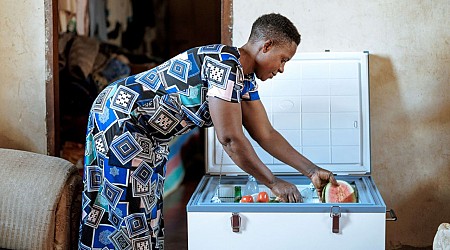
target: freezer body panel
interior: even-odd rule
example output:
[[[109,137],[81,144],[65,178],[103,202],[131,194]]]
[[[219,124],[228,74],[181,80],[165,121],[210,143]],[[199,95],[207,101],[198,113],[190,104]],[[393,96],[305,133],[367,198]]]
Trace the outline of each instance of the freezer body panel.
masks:
[[[385,249],[385,213],[341,213],[339,233],[332,233],[332,219],[329,213],[269,213],[247,212],[239,213],[241,220],[240,232],[233,232],[231,225],[232,212],[188,212],[188,249],[203,250],[256,249],[344,249],[350,250],[371,249]]]
[[[242,176],[222,176],[219,184],[219,176],[204,176],[190,200],[187,206],[188,222],[188,241],[189,249],[325,249],[331,248],[340,249],[385,249],[385,237],[386,207],[383,200],[370,176],[335,176],[339,180],[344,180],[350,183],[357,191],[358,203],[322,203],[314,197],[302,203],[234,203],[232,191],[234,187],[244,185],[247,179]],[[303,196],[305,190],[310,189],[310,180],[304,176],[280,176],[280,178],[295,184]],[[213,198],[218,187],[221,203],[214,203]],[[239,232],[233,232],[233,225],[239,224]],[[262,191],[269,191],[263,185],[258,185]]]

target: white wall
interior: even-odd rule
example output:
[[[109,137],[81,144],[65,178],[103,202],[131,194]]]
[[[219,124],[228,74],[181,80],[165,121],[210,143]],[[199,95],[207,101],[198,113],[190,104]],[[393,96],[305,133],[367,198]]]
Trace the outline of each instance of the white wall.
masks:
[[[0,11],[0,108],[0,147],[13,148],[42,153],[47,153],[45,86],[46,82],[45,57],[45,28],[44,1],[2,0]]]
[[[348,51],[370,51],[370,80],[372,151],[372,174],[387,205],[395,210],[399,218],[398,222],[387,222],[387,249],[395,249],[402,245],[421,246],[431,246],[438,226],[442,222],[450,222],[450,52],[450,2],[446,0],[420,1],[416,0],[384,0],[362,1],[343,0],[337,1],[309,0],[296,1],[254,0],[233,0],[233,45],[240,46],[246,42],[253,21],[262,14],[274,12],[283,14],[291,19],[302,34],[302,40],[298,52],[316,52],[328,49],[335,52]]]

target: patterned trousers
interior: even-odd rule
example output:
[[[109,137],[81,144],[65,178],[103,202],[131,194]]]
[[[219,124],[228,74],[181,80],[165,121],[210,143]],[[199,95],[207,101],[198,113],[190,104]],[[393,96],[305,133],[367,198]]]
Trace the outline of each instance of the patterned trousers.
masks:
[[[125,166],[116,166],[111,164],[108,157],[98,154],[90,164],[85,166],[83,179],[84,183],[84,190],[82,194],[82,215],[79,239],[79,249],[116,249],[121,250],[140,249],[164,249],[163,192],[168,150],[166,146],[160,145],[156,148],[151,148],[149,152],[153,152],[153,161],[145,161],[137,157],[132,160]],[[92,150],[87,143],[87,151]],[[121,147],[126,151],[126,146]]]

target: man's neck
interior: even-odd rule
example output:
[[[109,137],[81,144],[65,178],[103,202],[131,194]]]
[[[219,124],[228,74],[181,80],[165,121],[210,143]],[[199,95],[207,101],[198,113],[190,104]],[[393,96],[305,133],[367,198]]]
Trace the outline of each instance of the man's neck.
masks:
[[[240,48],[239,47],[240,56],[239,60],[243,68],[243,71],[245,75],[247,75],[254,72],[255,64],[255,59],[258,51],[257,50],[258,47],[253,44],[251,44],[248,42],[245,44]]]

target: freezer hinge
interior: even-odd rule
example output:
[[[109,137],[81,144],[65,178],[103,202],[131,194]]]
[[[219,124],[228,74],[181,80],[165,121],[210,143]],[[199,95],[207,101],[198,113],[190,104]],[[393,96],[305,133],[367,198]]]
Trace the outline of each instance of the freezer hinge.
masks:
[[[361,172],[356,171],[352,172],[340,172],[335,175],[342,176],[359,176],[357,177],[366,176],[370,176],[370,172],[366,172],[362,171]]]
[[[339,233],[339,220],[341,216],[340,207],[338,206],[332,206],[330,210],[330,216],[332,219],[332,233]]]
[[[240,232],[241,221],[241,217],[240,217],[239,213],[232,213],[232,215],[230,219],[231,219],[231,223],[232,231],[236,233]]]

